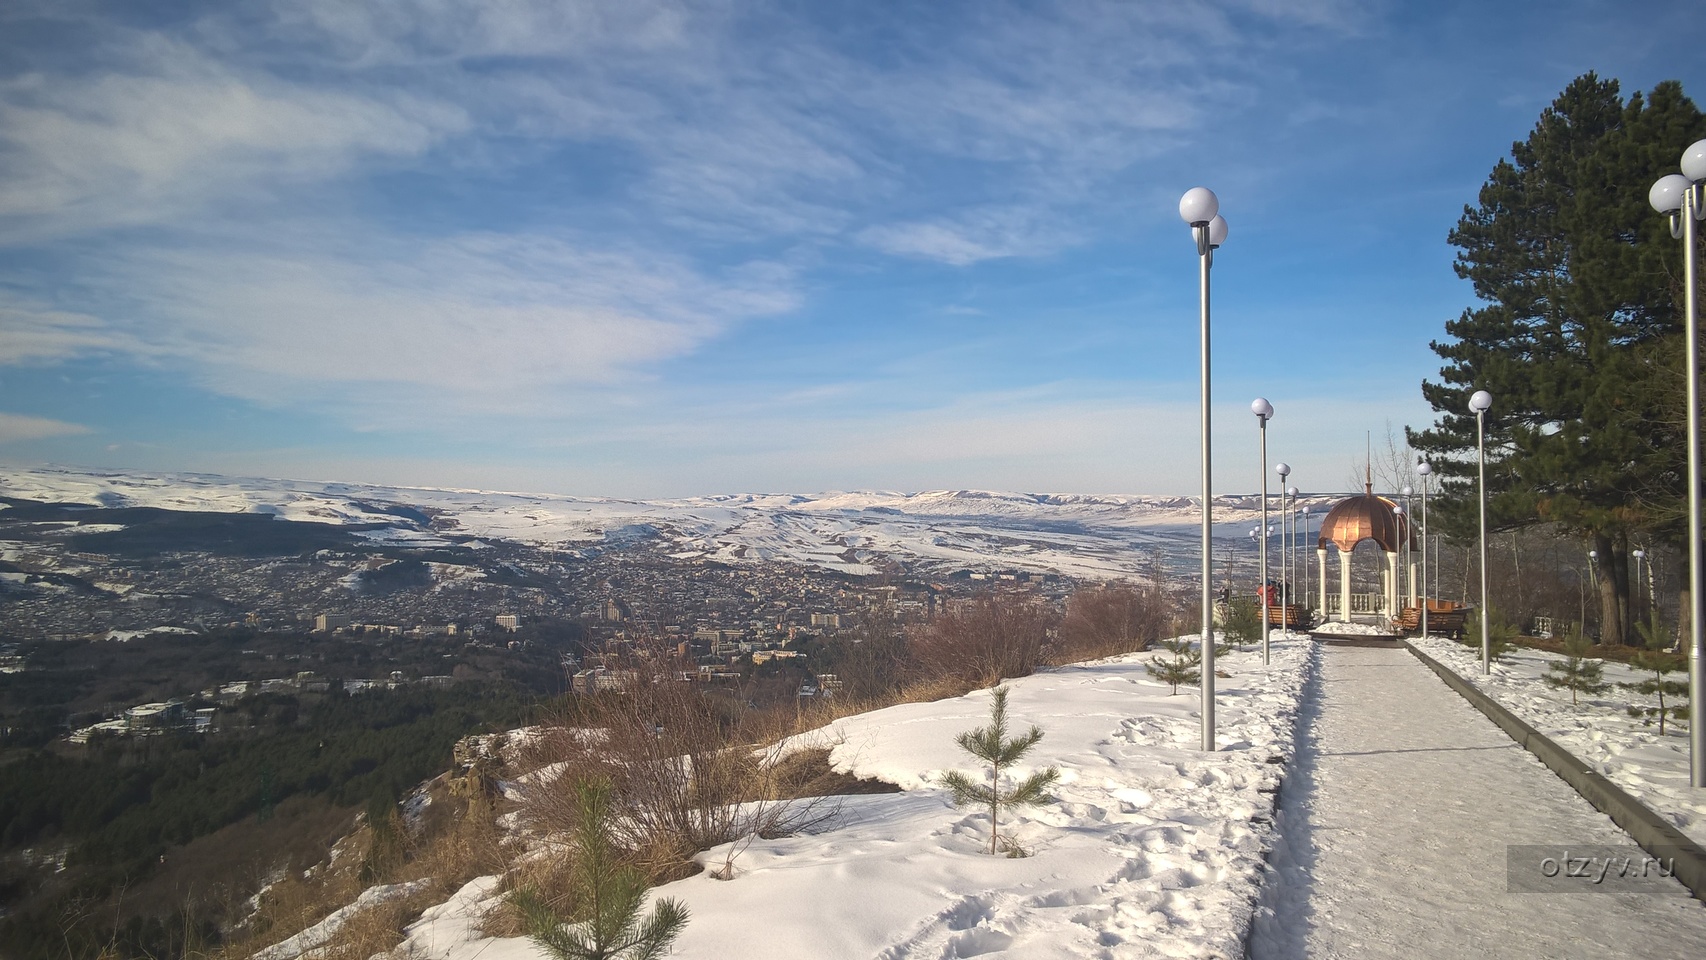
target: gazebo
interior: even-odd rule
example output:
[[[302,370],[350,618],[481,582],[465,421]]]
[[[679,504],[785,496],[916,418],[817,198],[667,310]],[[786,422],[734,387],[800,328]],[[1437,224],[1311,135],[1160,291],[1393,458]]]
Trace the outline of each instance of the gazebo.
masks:
[[[1316,550],[1320,570],[1319,607],[1324,612],[1329,612],[1327,551],[1329,544],[1337,549],[1339,557],[1339,618],[1348,621],[1353,613],[1395,615],[1399,605],[1399,550],[1407,539],[1412,547],[1415,543],[1407,516],[1395,512],[1396,502],[1372,493],[1372,482],[1369,478],[1363,495],[1350,497],[1335,504],[1323,521]],[[1351,561],[1355,546],[1367,540],[1373,540],[1381,550],[1381,574],[1382,590],[1378,600],[1371,597],[1364,610],[1353,607],[1351,589]],[[1414,605],[1415,573],[1412,563],[1407,580],[1410,586],[1408,602]]]

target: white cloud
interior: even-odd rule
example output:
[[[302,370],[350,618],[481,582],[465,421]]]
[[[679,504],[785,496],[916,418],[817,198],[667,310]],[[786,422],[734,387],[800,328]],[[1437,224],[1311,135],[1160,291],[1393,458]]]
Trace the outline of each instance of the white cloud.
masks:
[[[144,305],[150,347],[190,363],[205,382],[224,393],[275,403],[339,404],[357,399],[370,408],[343,412],[358,419],[376,415],[388,403],[438,415],[475,409],[536,412],[549,407],[563,389],[628,379],[647,365],[683,354],[745,319],[793,308],[788,272],[761,263],[712,277],[672,258],[591,247],[557,236],[472,234],[422,242],[367,235],[352,227],[319,240],[290,236],[275,251],[223,250],[206,243],[182,249],[133,253],[105,282]]]
[[[45,439],[60,436],[84,434],[91,432],[87,427],[57,420],[32,416],[0,412],[0,444]]]
[[[53,309],[38,303],[17,299],[0,289],[0,355],[0,364],[20,364],[54,362],[91,354],[118,353],[136,356],[147,356],[154,352],[127,333],[115,330],[101,319],[87,314]]]
[[[146,34],[128,49],[129,59],[94,74],[71,76],[28,73],[0,83],[0,159],[7,173],[0,180],[0,228],[16,239],[117,224],[152,222],[202,210],[233,194],[271,190],[343,173],[363,158],[417,155],[467,122],[458,108],[394,91],[380,99],[294,84],[266,74],[239,70],[180,40]]]

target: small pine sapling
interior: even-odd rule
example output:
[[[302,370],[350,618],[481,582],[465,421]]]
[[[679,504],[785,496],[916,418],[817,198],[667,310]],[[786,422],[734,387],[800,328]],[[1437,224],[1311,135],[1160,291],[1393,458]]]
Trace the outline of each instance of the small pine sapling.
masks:
[[[1260,641],[1261,625],[1260,607],[1252,600],[1241,599],[1231,601],[1227,604],[1223,627],[1224,636],[1230,640],[1241,650],[1244,643],[1256,643]],[[1270,620],[1270,627],[1276,625]]]
[[[1046,791],[1058,781],[1059,771],[1053,767],[1037,772],[1009,788],[1003,789],[1003,771],[1022,758],[1044,735],[1034,724],[1025,736],[1008,739],[1006,710],[1008,690],[1003,686],[993,692],[990,725],[964,732],[955,739],[960,748],[989,766],[988,782],[978,782],[958,771],[951,771],[943,776],[942,783],[950,789],[956,806],[988,806],[991,817],[990,853],[995,854],[1002,839],[997,829],[1001,808],[1019,805],[1037,805],[1051,800]],[[1023,855],[1015,844],[1008,843],[1010,856]]]
[[[517,891],[509,899],[523,914],[531,939],[561,960],[654,960],[665,955],[688,921],[688,909],[673,899],[661,898],[643,920],[639,917],[647,892],[647,880],[642,870],[625,861],[609,834],[611,785],[604,780],[588,779],[575,784],[575,824],[570,838],[572,915],[564,917],[533,889]]]
[[[1603,682],[1602,673],[1603,663],[1599,660],[1590,658],[1591,642],[1576,626],[1572,626],[1564,641],[1565,660],[1549,663],[1542,678],[1547,685],[1555,689],[1567,689],[1571,692],[1573,705],[1578,704],[1578,694],[1598,694],[1608,689],[1609,684]]]
[[[1182,637],[1169,638],[1158,643],[1170,656],[1155,656],[1146,666],[1147,671],[1156,678],[1172,685],[1172,694],[1176,695],[1181,685],[1194,683],[1200,680],[1201,651]]]
[[[1487,611],[1489,627],[1489,638],[1488,651],[1490,661],[1497,661],[1510,651],[1518,634],[1517,628],[1503,619],[1495,608],[1489,607]],[[1480,616],[1470,615],[1460,643],[1477,651],[1482,647],[1480,632]]]
[[[1677,700],[1688,696],[1688,684],[1684,681],[1666,679],[1667,675],[1683,668],[1684,660],[1666,652],[1669,640],[1655,613],[1649,622],[1637,622],[1637,628],[1644,642],[1645,649],[1636,652],[1630,660],[1636,669],[1652,673],[1652,678],[1633,683],[1622,683],[1618,685],[1643,695],[1657,697],[1657,706],[1629,706],[1628,711],[1630,716],[1643,718],[1645,724],[1650,724],[1655,716],[1658,720],[1660,736],[1665,733],[1667,717],[1682,720],[1688,720],[1688,705]],[[1672,698],[1667,704],[1667,694]]]

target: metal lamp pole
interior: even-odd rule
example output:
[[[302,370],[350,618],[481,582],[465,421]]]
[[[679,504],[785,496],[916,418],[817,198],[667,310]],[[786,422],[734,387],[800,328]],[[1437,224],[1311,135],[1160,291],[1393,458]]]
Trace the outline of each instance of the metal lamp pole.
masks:
[[[1483,675],[1490,674],[1490,644],[1488,602],[1486,507],[1487,502],[1485,476],[1484,437],[1484,416],[1492,403],[1492,395],[1484,390],[1478,390],[1470,397],[1469,406],[1476,416],[1479,490],[1478,495],[1479,518],[1480,582],[1480,620]]]
[[[1287,491],[1283,483],[1291,472],[1290,466],[1282,462],[1275,466],[1275,471],[1281,478],[1282,482],[1281,497],[1282,531],[1281,588],[1280,592],[1282,611],[1288,606],[1290,585],[1287,571],[1289,538],[1286,518],[1289,513],[1287,501]],[[1282,612],[1282,631],[1285,616]]]
[[[1394,505],[1395,531],[1400,538],[1396,555],[1398,568],[1394,572],[1394,591],[1396,595],[1395,606],[1401,614],[1406,596],[1405,574],[1407,567],[1407,560],[1405,550],[1407,546],[1406,512],[1405,505],[1401,502]]]
[[[1633,618],[1638,625],[1641,619],[1640,614],[1639,594],[1642,583],[1641,574],[1643,559],[1647,556],[1643,549],[1637,548],[1631,551],[1630,556],[1635,562],[1635,583],[1636,591]]]
[[[1312,595],[1310,557],[1307,553],[1300,557],[1300,564],[1305,582],[1301,601],[1306,605]],[[1300,541],[1300,549],[1308,549],[1307,544],[1311,527],[1311,508],[1306,504],[1302,510],[1303,520],[1303,529]]]
[[[1291,525],[1291,531],[1287,541],[1290,552],[1290,559],[1287,566],[1290,597],[1293,601],[1298,599],[1296,587],[1300,557],[1298,541],[1298,528],[1297,505],[1299,491],[1296,485],[1288,486],[1286,493],[1290,501],[1287,515]]]
[[[1268,494],[1266,468],[1266,426],[1274,411],[1272,404],[1264,398],[1258,397],[1251,405],[1252,412],[1258,417],[1260,441],[1260,459],[1262,480],[1261,513],[1260,561],[1261,575],[1258,594],[1261,611],[1261,639],[1264,666],[1269,663],[1269,606],[1266,591],[1268,576],[1267,538],[1268,518]]]
[[[1210,279],[1214,250],[1225,241],[1228,231],[1227,222],[1218,215],[1218,197],[1206,187],[1193,187],[1184,194],[1179,205],[1180,216],[1191,227],[1199,258],[1200,274],[1200,404],[1202,501],[1201,535],[1202,547],[1201,588],[1201,693],[1202,749],[1215,751],[1214,653],[1212,587],[1212,529],[1211,420]]]
[[[1687,472],[1688,476],[1690,639],[1690,703],[1697,716],[1706,688],[1706,627],[1701,620],[1706,607],[1702,597],[1702,518],[1700,466],[1699,353],[1696,259],[1697,222],[1706,218],[1706,138],[1685,149],[1680,162],[1681,173],[1664,176],[1651,187],[1648,199],[1656,211],[1669,215],[1672,236],[1683,241],[1687,416]],[[1706,788],[1706,725],[1697,718],[1690,725],[1691,787]]]
[[[1429,596],[1427,511],[1429,487],[1429,477],[1432,471],[1431,465],[1424,461],[1417,465],[1416,470],[1423,480],[1422,497],[1422,573],[1421,584],[1422,588],[1421,607],[1421,636],[1426,639],[1429,631],[1428,622]]]

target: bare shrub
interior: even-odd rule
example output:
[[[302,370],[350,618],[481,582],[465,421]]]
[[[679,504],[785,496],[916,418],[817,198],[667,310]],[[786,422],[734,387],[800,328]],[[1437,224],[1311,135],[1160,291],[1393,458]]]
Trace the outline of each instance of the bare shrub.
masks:
[[[1065,617],[1060,629],[1060,642],[1052,658],[1057,662],[1074,662],[1146,650],[1164,636],[1174,614],[1173,604],[1157,589],[1118,583],[1080,589],[1069,598]]]
[[[923,678],[947,678],[978,687],[994,685],[1003,679],[1028,675],[1043,662],[1044,648],[1055,616],[1034,598],[1000,594],[980,597],[950,609],[909,636],[909,651]]]
[[[523,820],[547,835],[564,835],[575,827],[574,784],[599,778],[612,784],[611,840],[656,883],[693,873],[694,855],[719,845],[791,833],[834,813],[822,804],[801,799],[780,782],[775,770],[776,747],[756,747],[777,729],[760,730],[754,717],[740,705],[704,695],[694,683],[673,679],[674,672],[662,665],[649,676],[642,675],[627,692],[602,694],[584,703],[578,732],[539,738],[564,751],[522,796]]]

